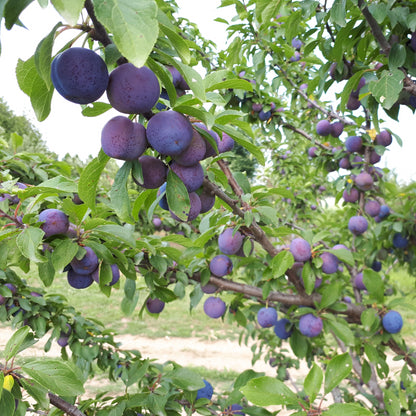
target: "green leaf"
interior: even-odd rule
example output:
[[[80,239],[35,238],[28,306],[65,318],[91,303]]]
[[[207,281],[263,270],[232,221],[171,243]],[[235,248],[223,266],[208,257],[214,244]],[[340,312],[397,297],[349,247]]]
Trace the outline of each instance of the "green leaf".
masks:
[[[303,267],[302,270],[302,278],[306,294],[311,294],[315,288],[316,278],[315,274],[311,266],[310,262],[306,262]]]
[[[335,387],[339,385],[341,381],[349,375],[352,369],[352,359],[348,353],[343,353],[345,354],[338,355],[331,359],[327,366],[325,374],[325,384],[324,393],[327,394],[332,391]]]
[[[10,0],[5,4],[4,8],[5,26],[9,31],[17,21],[18,22],[21,13],[28,5],[32,3],[33,0]]]
[[[323,412],[322,416],[373,416],[374,414],[370,411],[364,408],[357,404],[346,403],[344,404],[337,403],[331,405],[327,411]]]
[[[19,249],[24,256],[34,262],[42,262],[47,261],[39,254],[39,246],[41,243],[44,235],[44,231],[39,228],[32,227],[28,227],[23,230],[16,238],[16,243]]]
[[[274,276],[277,277],[284,275],[288,269],[289,269],[293,266],[294,262],[294,260],[293,256],[289,251],[283,250],[274,257],[271,262],[271,266],[273,271]]]
[[[333,254],[341,261],[351,266],[355,265],[354,264],[354,259],[353,255],[351,251],[346,249],[325,249],[325,251],[326,251]]]
[[[323,380],[323,373],[321,368],[314,362],[313,365],[306,377],[304,383],[304,388],[305,392],[309,397],[310,401],[313,402],[320,390]]]
[[[184,63],[188,65],[190,64],[191,56],[189,47],[185,39],[174,30],[172,29],[176,27],[171,28],[159,22],[159,26],[161,30],[170,41],[177,52],[179,56]]]
[[[288,405],[297,403],[298,401],[297,395],[291,390],[281,381],[271,377],[266,376],[252,379],[242,388],[240,390],[249,401],[256,405],[260,406],[283,405]]]
[[[338,25],[342,27],[345,27],[346,23],[346,0],[335,0],[330,10],[330,17],[333,23]]]
[[[22,194],[25,198],[29,196],[39,195],[41,193],[75,193],[77,190],[77,186],[75,181],[60,175],[58,175],[53,178],[47,180],[41,183],[35,187],[27,187],[23,194]]]
[[[49,409],[50,403],[48,396],[48,390],[40,385],[40,384],[31,379],[21,377],[19,381],[24,389],[28,392],[30,396],[34,398],[39,405],[40,405],[42,409]]]
[[[23,371],[27,374],[42,386],[54,393],[65,397],[78,395],[84,393],[83,383],[78,374],[74,370],[69,363],[61,360],[51,359],[43,359],[38,361],[36,360],[28,362],[21,366]]]
[[[70,0],[72,1],[64,0],[51,0],[52,4],[60,15],[71,25],[75,25],[79,17],[84,6],[85,0]]]
[[[319,305],[319,309],[324,309],[336,302],[340,300],[341,290],[342,292],[342,287],[341,282],[337,281],[335,282],[331,282],[331,284],[323,288],[321,301]]]
[[[330,330],[334,332],[335,336],[339,338],[345,345],[350,346],[354,345],[355,336],[348,324],[344,319],[338,318],[331,315],[325,315],[326,318],[328,318],[325,323],[325,324]]]
[[[205,385],[201,377],[195,372],[183,367],[181,367],[176,369],[169,373],[169,377],[172,379],[172,383],[176,386],[182,389],[194,391],[204,387]]]
[[[379,303],[384,303],[384,284],[382,278],[380,274],[371,269],[365,269],[363,272],[363,282],[367,290],[371,297]]]
[[[406,50],[405,46],[399,43],[394,43],[390,51],[388,63],[391,70],[400,67],[405,63],[406,57]]]
[[[36,67],[34,55],[26,61],[19,60],[16,69],[16,75],[19,86],[23,92],[29,96],[32,106],[39,121],[42,121],[48,117],[51,109],[51,101],[54,88],[48,88],[48,86],[39,74]]]
[[[15,399],[13,395],[8,391],[4,389],[3,389],[0,401],[0,414],[6,416],[13,416],[15,411]]]
[[[53,88],[50,71],[51,73],[52,51],[55,37],[55,33],[58,28],[63,25],[59,22],[54,27],[51,31],[45,38],[41,40],[37,47],[34,55],[36,68],[40,76],[44,82],[48,89]]]
[[[132,161],[126,161],[118,171],[114,179],[114,181],[109,194],[112,208],[114,209],[118,216],[122,221],[130,223],[135,223],[131,215],[131,206],[127,188],[127,184],[132,167]]]
[[[401,407],[399,398],[396,395],[391,389],[386,389],[384,392],[384,402],[389,416],[400,416],[401,414]]]
[[[254,144],[247,140],[247,138],[240,132],[236,129],[228,125],[227,126],[218,124],[213,125],[219,130],[224,132],[232,137],[236,142],[242,146],[255,157],[263,167],[265,163],[264,155],[261,149]]]
[[[133,2],[130,0],[93,0],[94,8],[97,18],[113,36],[113,40],[121,54],[137,67],[142,67],[150,54],[157,39],[159,32],[159,27],[157,19],[157,6],[155,0],[136,0]]]
[[[343,91],[341,95],[341,101],[340,106],[342,111],[345,111],[345,108],[351,93],[357,86],[361,78],[366,71],[365,70],[361,70],[361,71],[356,72],[347,82],[344,87]]]
[[[81,114],[87,117],[94,117],[102,114],[111,109],[112,107],[110,104],[102,102],[95,102],[91,104],[88,104],[90,105],[84,107]]]
[[[55,270],[60,271],[71,262],[77,253],[79,248],[78,244],[70,239],[63,240],[56,246],[51,254],[51,259]]]
[[[190,208],[190,204],[189,195],[187,190],[181,179],[171,170],[168,171],[167,180],[166,193],[168,205],[170,210],[178,217],[183,221],[187,221],[188,215]]]
[[[52,283],[54,279],[55,271],[50,257],[47,262],[42,263],[38,263],[38,275],[42,281],[43,284],[47,287],[49,287]]]
[[[122,226],[114,224],[106,224],[98,226],[93,229],[94,233],[98,233],[107,237],[120,240],[124,242],[131,247],[136,247],[136,241],[132,230]]]
[[[386,109],[390,109],[397,101],[399,97],[401,90],[402,92],[404,75],[403,72],[397,69],[394,69],[389,71],[383,71],[381,75],[379,80],[374,82],[370,82],[369,87],[370,91],[373,95],[376,100]]]
[[[79,180],[78,189],[78,193],[81,199],[89,208],[94,209],[95,207],[96,194],[96,190],[101,174],[110,158],[101,149],[98,156],[91,161],[82,172]]]
[[[29,328],[28,326],[24,326],[15,332],[14,333],[7,343],[4,350],[4,355],[7,362],[9,360],[13,357],[18,353],[20,347],[29,333]]]
[[[13,148],[16,153],[17,148],[20,147],[23,143],[23,137],[18,134],[13,132],[14,133],[11,133],[10,137],[13,147]]]
[[[257,0],[256,3],[256,16],[259,16],[259,21],[262,23],[269,23],[270,20],[278,15],[281,7],[282,0]]]
[[[241,89],[247,91],[253,91],[253,84],[248,81],[247,81],[243,79],[239,78],[237,79],[231,79],[219,82],[210,86],[206,88],[206,92],[211,91],[225,89]]]

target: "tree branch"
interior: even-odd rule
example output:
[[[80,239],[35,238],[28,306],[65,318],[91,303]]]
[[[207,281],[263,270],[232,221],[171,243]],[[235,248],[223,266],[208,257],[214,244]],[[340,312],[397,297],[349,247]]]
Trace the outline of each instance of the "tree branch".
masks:
[[[380,46],[381,48],[381,52],[387,56],[390,54],[391,46],[384,36],[384,35],[379,25],[370,12],[365,1],[366,0],[358,0],[358,5],[367,22],[370,27],[372,33],[373,33],[374,37]]]
[[[75,406],[67,402],[58,396],[48,392],[48,396],[51,404],[63,411],[70,416],[87,416],[82,412]]]

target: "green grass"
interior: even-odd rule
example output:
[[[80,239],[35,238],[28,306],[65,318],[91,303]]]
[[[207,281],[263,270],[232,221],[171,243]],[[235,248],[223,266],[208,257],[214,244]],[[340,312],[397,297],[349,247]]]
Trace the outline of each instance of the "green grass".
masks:
[[[230,324],[226,320],[208,318],[203,311],[203,303],[206,295],[190,313],[190,302],[187,294],[182,300],[166,303],[164,310],[158,315],[150,315],[145,308],[140,317],[139,313],[146,298],[147,290],[142,292],[135,310],[131,316],[125,316],[122,311],[121,304],[124,294],[122,285],[125,281],[123,278],[120,288],[113,289],[110,298],[103,294],[96,283],[85,289],[78,290],[69,286],[64,275],[57,275],[51,287],[45,289],[49,293],[59,293],[66,297],[69,304],[86,317],[90,317],[100,320],[107,329],[112,329],[119,334],[129,334],[157,338],[168,336],[173,337],[195,337],[212,340],[219,339],[237,339],[241,330],[236,324]],[[29,284],[35,286],[43,286],[35,273],[30,273],[26,278]],[[144,288],[144,283],[139,280],[137,285]]]

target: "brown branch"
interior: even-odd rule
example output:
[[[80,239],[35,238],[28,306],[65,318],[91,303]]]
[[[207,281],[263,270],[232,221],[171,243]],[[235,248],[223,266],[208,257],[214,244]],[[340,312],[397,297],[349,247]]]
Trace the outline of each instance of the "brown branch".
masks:
[[[51,393],[47,393],[51,404],[63,411],[69,416],[87,416],[82,412],[75,406],[67,402],[58,396],[55,395]]]
[[[403,359],[407,364],[410,368],[412,373],[416,375],[416,353],[410,354],[409,353],[404,351],[391,337],[390,340],[384,345],[386,345],[394,352],[398,355],[403,356]]]
[[[331,150],[331,148],[315,140],[315,138],[314,138],[303,130],[300,129],[288,123],[283,123],[282,126],[283,127],[287,128],[301,135],[319,147],[325,150]]]
[[[390,54],[391,46],[385,37],[379,25],[370,12],[365,1],[366,0],[358,0],[358,5],[368,24],[375,39],[381,47],[381,52],[387,56]]]

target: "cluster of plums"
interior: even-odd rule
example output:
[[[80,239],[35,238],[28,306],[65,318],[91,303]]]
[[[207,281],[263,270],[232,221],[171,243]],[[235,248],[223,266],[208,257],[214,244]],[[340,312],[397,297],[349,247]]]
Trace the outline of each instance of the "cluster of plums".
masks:
[[[183,182],[189,194],[190,208],[188,212],[184,213],[188,221],[195,219],[199,213],[204,213],[211,209],[215,201],[215,196],[203,189],[204,171],[200,162],[209,157],[231,150],[235,141],[227,134],[218,135],[215,131],[209,129],[201,122],[192,122],[181,113],[167,109],[162,105],[156,108],[162,110],[153,115],[152,111],[161,96],[160,85],[157,76],[147,67],[136,68],[131,62],[120,65],[109,74],[102,58],[94,52],[88,49],[75,47],[66,50],[55,57],[52,64],[51,77],[56,90],[64,97],[73,102],[83,104],[95,101],[106,91],[108,100],[112,107],[123,114],[141,114],[149,118],[146,127],[124,115],[115,116],[106,123],[101,132],[101,143],[104,153],[113,158],[128,161],[139,161],[142,170],[141,175],[133,175],[133,181],[145,189],[159,189],[159,195],[166,190],[165,185],[169,169],[175,173]],[[179,71],[172,66],[167,66],[178,95],[189,87]],[[159,153],[157,157],[144,153],[149,148]],[[163,208],[169,210],[166,197],[159,205]],[[168,98],[164,89],[162,98]],[[179,220],[178,216],[172,213],[173,218]]]

